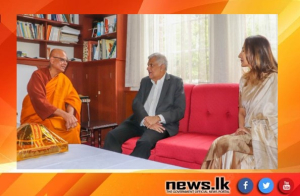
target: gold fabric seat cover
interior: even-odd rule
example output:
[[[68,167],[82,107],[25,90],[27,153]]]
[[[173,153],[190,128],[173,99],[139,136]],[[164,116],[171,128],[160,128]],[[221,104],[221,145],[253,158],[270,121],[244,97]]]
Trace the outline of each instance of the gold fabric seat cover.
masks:
[[[30,124],[27,123],[20,126],[17,130],[17,161],[32,158],[38,157],[44,155],[54,154],[68,151],[68,143],[60,137],[46,128],[43,124],[30,123]]]

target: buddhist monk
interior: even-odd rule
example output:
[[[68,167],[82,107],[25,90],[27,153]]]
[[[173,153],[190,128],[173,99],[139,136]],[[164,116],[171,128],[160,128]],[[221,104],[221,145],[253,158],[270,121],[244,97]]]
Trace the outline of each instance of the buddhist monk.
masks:
[[[21,116],[21,124],[28,123],[39,123],[45,125],[50,130],[68,142],[73,144],[80,143],[80,118],[81,102],[78,94],[74,88],[71,82],[63,73],[68,65],[68,61],[66,53],[60,49],[53,49],[49,56],[49,67],[38,69],[32,75],[27,87],[28,95],[26,95],[23,101]]]

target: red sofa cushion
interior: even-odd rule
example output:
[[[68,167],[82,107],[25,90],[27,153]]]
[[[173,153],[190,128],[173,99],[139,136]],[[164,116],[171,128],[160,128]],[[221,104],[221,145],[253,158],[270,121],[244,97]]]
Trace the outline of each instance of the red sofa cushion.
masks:
[[[186,101],[186,107],[185,111],[184,118],[180,120],[179,125],[179,132],[186,132],[188,131],[188,127],[190,114],[190,108],[191,98],[192,90],[195,85],[191,84],[184,84],[184,88]]]
[[[186,168],[194,169],[198,169],[201,168],[201,165],[197,164],[198,163],[193,163],[187,162],[183,160],[178,160],[171,157],[164,157],[156,156],[155,159],[155,161],[163,163],[170,164]]]
[[[192,164],[195,163],[199,165],[199,169],[206,155],[208,150],[212,143],[217,137],[212,135],[205,135],[197,133],[179,133],[176,135],[159,141],[156,145],[156,157],[162,157],[172,159],[174,159]],[[182,166],[184,165],[179,165]]]
[[[196,85],[193,89],[191,99],[191,108],[189,126],[189,131],[187,131],[191,133],[193,132],[202,134],[206,134],[219,136],[232,133],[238,128],[238,99],[239,95],[238,84],[204,84],[200,85]]]

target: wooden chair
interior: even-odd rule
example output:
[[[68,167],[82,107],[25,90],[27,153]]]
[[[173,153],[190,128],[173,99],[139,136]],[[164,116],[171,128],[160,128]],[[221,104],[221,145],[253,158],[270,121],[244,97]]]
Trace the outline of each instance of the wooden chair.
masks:
[[[90,111],[89,106],[90,98],[86,96],[83,96],[81,97],[82,103],[86,103],[87,107],[87,114],[88,118],[87,121],[83,122],[81,122],[81,127],[80,136],[82,143],[88,143],[92,146],[95,146],[95,132],[98,132],[98,145],[99,149],[101,147],[102,135],[102,130],[108,128],[114,129],[114,128],[118,126],[117,123],[111,122],[106,121],[102,120],[91,121],[90,118]]]
[[[82,107],[81,110],[81,126],[80,135],[81,143],[92,143],[90,142],[89,141],[91,135],[90,131],[86,128],[82,127],[83,122],[84,124],[82,113]],[[88,117],[87,122],[89,125],[90,119],[90,107],[89,109],[90,98],[87,96],[81,96],[80,94],[79,98],[80,97],[82,104],[86,104],[87,108],[87,115]]]

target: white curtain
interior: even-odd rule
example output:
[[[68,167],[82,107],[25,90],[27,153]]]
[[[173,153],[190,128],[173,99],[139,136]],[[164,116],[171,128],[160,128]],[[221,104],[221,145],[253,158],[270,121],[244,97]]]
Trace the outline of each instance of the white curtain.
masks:
[[[272,51],[276,59],[278,59],[278,18],[277,14],[248,14],[250,15],[245,15],[246,19],[246,36],[254,35],[258,35],[259,34],[265,36],[269,41],[271,45]]]
[[[210,52],[209,56],[210,62],[209,66],[210,70],[210,82],[217,83],[237,83],[241,75],[240,61],[238,56],[242,48],[245,37],[245,20],[244,15],[210,15]]]
[[[127,87],[138,88],[141,78],[147,75],[147,64],[149,55],[155,52],[159,52],[165,55],[168,60],[168,68],[167,72],[182,77],[185,83],[193,83],[208,82],[208,56],[209,52],[208,21],[208,15],[128,15],[127,49],[126,52],[126,78],[125,83]]]
[[[277,15],[270,15],[266,14],[254,15],[210,15],[210,52],[209,56],[210,62],[209,66],[210,74],[210,82],[215,83],[237,83],[242,74],[246,70],[242,70],[240,64],[240,60],[238,56],[241,51],[245,38],[252,35],[257,35],[259,34],[265,36],[270,42],[275,58],[277,58],[277,42],[278,44],[277,35]]]
[[[155,52],[163,53],[168,58],[168,68],[167,72],[181,77],[185,83],[238,83],[240,77],[242,73],[238,56],[242,48],[244,40],[249,35],[261,34],[268,38],[271,43],[274,54],[277,56],[277,15],[195,15],[189,14],[187,15],[128,15],[127,45],[126,56],[126,70],[125,85],[134,89],[138,89],[142,78],[148,75],[146,70],[149,55]]]

